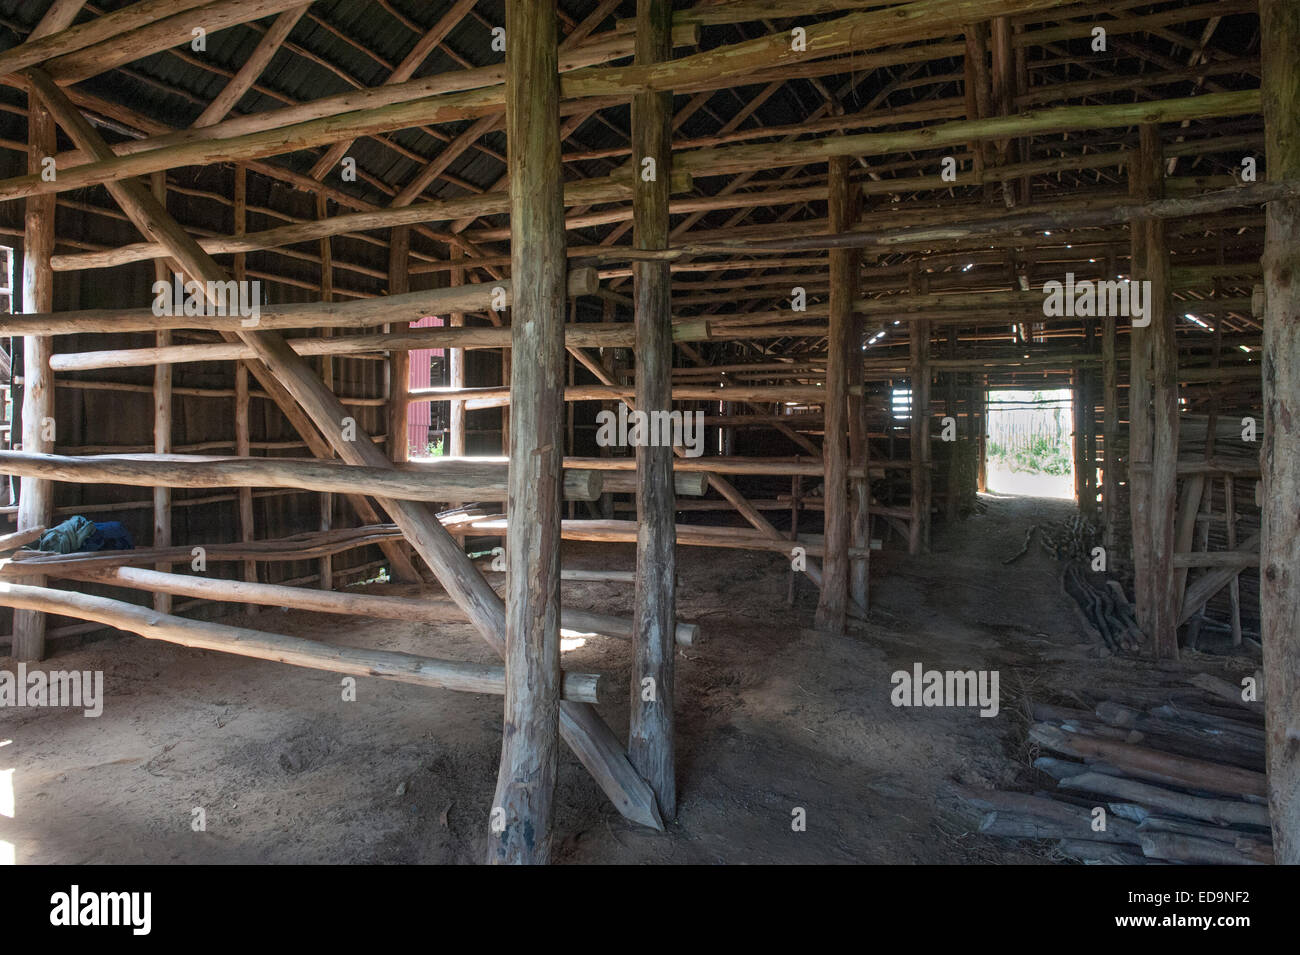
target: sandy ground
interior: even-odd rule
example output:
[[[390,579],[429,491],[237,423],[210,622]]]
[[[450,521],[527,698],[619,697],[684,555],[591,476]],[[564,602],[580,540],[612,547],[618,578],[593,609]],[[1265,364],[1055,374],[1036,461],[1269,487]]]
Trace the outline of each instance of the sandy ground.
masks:
[[[951,529],[936,527],[933,553],[915,560],[891,550],[874,555],[872,619],[862,631],[831,637],[810,630],[815,595],[805,584],[787,608],[788,565],[780,555],[683,548],[680,571],[679,614],[703,627],[701,644],[677,654],[679,815],[663,834],[625,823],[568,751],[562,755],[556,806],[556,860],[579,863],[938,863],[1051,861],[1032,846],[1006,846],[960,830],[938,812],[936,793],[947,783],[1034,789],[1024,742],[1024,696],[1061,701],[1078,681],[1141,683],[1149,663],[1101,658],[1075,625],[1058,592],[1055,565],[1036,550],[1008,568],[1000,562],[1020,549],[1028,523],[1070,514],[1067,502],[987,497],[987,511]],[[0,837],[21,863],[236,862],[307,863],[475,863],[484,859],[500,741],[501,700],[362,678],[356,702],[343,702],[339,676],[120,636],[59,650],[50,668],[104,670],[107,697],[101,718],[58,709],[0,709],[0,810],[12,788],[12,818],[0,814]],[[487,662],[492,655],[463,621],[426,626],[268,610],[221,619],[327,641]],[[893,707],[890,674],[920,661],[927,669],[998,669],[1002,712],[984,719],[974,709]],[[567,668],[627,672],[630,646],[609,638],[593,638],[564,655]],[[565,583],[565,600],[575,606],[625,614],[632,600],[631,586]],[[632,568],[632,545],[569,546],[565,566]],[[616,732],[626,734],[626,711],[601,707]],[[791,829],[795,809],[806,811],[806,831]],[[205,810],[206,831],[192,830],[195,808]]]

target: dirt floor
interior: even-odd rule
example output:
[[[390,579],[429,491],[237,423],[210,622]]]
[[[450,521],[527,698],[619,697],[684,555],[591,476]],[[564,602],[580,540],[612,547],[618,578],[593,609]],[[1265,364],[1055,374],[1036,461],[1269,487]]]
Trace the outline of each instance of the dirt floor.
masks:
[[[1104,656],[1079,630],[1058,586],[1056,565],[1036,548],[1010,568],[1001,561],[1020,550],[1030,523],[1068,517],[1073,504],[1054,500],[981,496],[987,510],[951,528],[936,526],[932,553],[914,560],[891,549],[873,556],[871,621],[861,631],[835,638],[810,630],[815,595],[805,582],[787,607],[788,564],[781,555],[683,548],[680,559],[679,616],[702,625],[702,640],[677,657],[679,816],[663,834],[622,821],[571,754],[562,755],[556,811],[557,861],[584,863],[880,863],[1051,862],[1045,851],[990,841],[951,824],[938,809],[937,794],[947,781],[1030,790],[1037,786],[1025,740],[1025,696],[1046,702],[1068,697],[1071,686],[1144,685],[1154,664]],[[0,709],[0,786],[11,769],[14,816],[0,816],[0,841],[12,844],[18,863],[477,863],[484,859],[500,741],[501,700],[368,679],[358,680],[358,700],[344,703],[339,676],[120,636],[60,649],[49,668],[104,670],[106,700],[101,718],[59,709]],[[485,662],[493,657],[465,622],[425,626],[266,609],[221,620],[334,642]],[[919,662],[927,669],[998,670],[1002,712],[984,719],[974,709],[893,707],[890,674]],[[610,638],[590,638],[564,655],[567,668],[627,672],[630,646]],[[631,586],[565,582],[565,601],[573,606],[626,614],[632,601]],[[566,567],[633,568],[632,545],[567,546]],[[1185,666],[1231,677],[1255,662],[1191,654]],[[601,707],[618,734],[627,731],[623,707]],[[205,810],[206,832],[191,829],[196,807]],[[796,807],[806,811],[806,831],[791,829]],[[385,587],[380,592],[413,593],[415,588]]]

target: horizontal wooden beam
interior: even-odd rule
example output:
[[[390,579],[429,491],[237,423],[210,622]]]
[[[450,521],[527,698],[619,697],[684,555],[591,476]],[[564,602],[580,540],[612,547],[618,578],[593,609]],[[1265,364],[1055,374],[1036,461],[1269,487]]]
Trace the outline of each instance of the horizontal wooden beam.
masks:
[[[745,239],[686,242],[666,251],[639,251],[624,247],[590,247],[574,251],[574,259],[589,261],[656,259],[672,260],[701,255],[736,254],[781,254],[837,248],[886,248],[897,250],[914,245],[919,249],[930,248],[933,244],[1044,230],[1094,228],[1142,218],[1174,219],[1207,214],[1300,196],[1300,179],[1274,182],[1255,182],[1199,195],[1143,202],[1110,201],[1087,208],[1052,210],[1038,207],[1029,212],[995,216],[950,214],[948,225],[928,224],[890,229],[873,224],[837,234],[805,234],[793,238],[754,240]]]
[[[819,536],[802,534],[797,540],[774,538],[759,531],[744,528],[681,524],[676,526],[676,544],[682,545],[765,551],[790,555],[792,548],[801,546],[807,556],[817,557],[824,555],[824,545]],[[638,522],[613,520],[564,520],[562,528],[562,537],[567,540],[613,543],[636,543]],[[467,533],[496,534],[504,536],[507,531],[506,519],[496,518],[475,521],[461,528]],[[850,548],[850,556],[865,557],[867,552],[865,548]]]
[[[445,598],[391,596],[295,587],[170,573],[134,567],[93,565],[71,565],[51,568],[48,576],[86,581],[215,601],[287,608],[314,612],[406,621],[425,624],[450,616],[463,616],[455,604]],[[630,639],[633,624],[630,618],[563,607],[560,627],[572,633],[594,633],[622,639]],[[683,646],[695,645],[699,635],[699,625],[678,623],[677,642]]]
[[[118,484],[130,486],[204,488],[233,487],[286,487],[328,493],[354,494],[361,490],[373,496],[397,500],[456,502],[471,500],[506,500],[508,463],[474,458],[442,459],[405,463],[389,469],[348,464],[330,459],[257,458],[172,455],[63,456],[0,450],[0,472],[63,482]],[[564,495],[568,500],[594,500],[601,495],[602,479],[598,470],[564,470]]]
[[[505,693],[505,667],[428,658],[400,652],[337,646],[301,638],[158,613],[151,608],[88,594],[0,581],[0,606],[50,613],[99,623],[155,640],[337,673],[377,677],[434,688],[500,695]],[[563,676],[562,698],[589,703],[598,702],[601,679],[599,674],[566,672]]]
[[[290,339],[289,344],[297,354],[305,357],[362,355],[423,349],[456,348],[469,350],[511,348],[510,326],[441,326],[371,334]],[[248,347],[237,343],[214,343],[206,343],[56,354],[49,365],[54,372],[67,372],[109,368],[143,367],[188,362],[247,360],[255,356]],[[566,341],[572,348],[631,347],[634,342],[634,326],[630,323],[575,323],[566,326]],[[686,319],[674,326],[674,340],[682,342],[706,341],[713,337],[709,323],[703,319]],[[444,309],[436,314],[448,314]]]
[[[825,400],[825,389],[817,386],[786,385],[764,386],[744,385],[710,386],[677,384],[672,387],[672,400],[719,401],[784,401],[821,402]],[[505,387],[449,388],[436,387],[410,390],[409,397],[410,402],[464,400],[468,409],[475,410],[508,405],[511,400],[510,389]],[[578,385],[565,388],[564,401],[610,401],[635,397],[635,388],[630,386]]]
[[[441,315],[456,311],[489,311],[498,288],[505,291],[500,303],[509,306],[513,298],[509,279],[490,283],[481,283],[340,303],[307,302],[268,307],[257,314],[254,321],[238,314],[159,315],[152,309],[101,309],[0,316],[0,335],[54,335],[102,332],[152,331],[185,328],[238,333],[242,332],[302,328],[359,328],[416,322],[430,315]],[[594,294],[600,289],[596,269],[575,267],[568,272],[569,297]]]
[[[838,156],[859,157],[935,149],[989,139],[1001,139],[1147,124],[1203,120],[1228,116],[1256,114],[1262,109],[1258,89],[1173,99],[1094,106],[1066,106],[984,119],[951,121],[915,129],[824,138],[785,143],[722,147],[674,154],[674,167],[687,170],[697,177],[734,174],[755,169],[807,165]]]
[[[346,214],[233,236],[205,237],[196,240],[201,248],[210,254],[228,254],[264,250],[351,233],[457,219],[468,215],[485,216],[509,212],[509,196],[504,190],[491,193]],[[103,268],[163,257],[168,253],[162,244],[143,242],[123,245],[100,251],[60,254],[51,257],[51,266],[56,271]],[[565,188],[565,203],[572,206],[596,204],[631,199],[634,181],[629,174],[568,183]],[[686,173],[674,170],[670,188],[675,194],[691,189],[691,179]]]

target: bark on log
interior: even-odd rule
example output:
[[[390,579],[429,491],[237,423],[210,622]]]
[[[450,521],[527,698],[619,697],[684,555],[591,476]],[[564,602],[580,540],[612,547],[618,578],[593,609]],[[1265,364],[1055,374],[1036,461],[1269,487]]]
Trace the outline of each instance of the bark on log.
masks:
[[[1235,796],[1266,796],[1265,774],[1201,760],[1191,759],[1117,741],[1094,738],[1068,732],[1043,724],[1035,724],[1030,731],[1030,738],[1053,751],[1081,759],[1101,759],[1138,778],[1191,789]]]
[[[962,813],[977,819],[978,831],[989,836],[1030,839],[1073,839],[1118,844],[1138,844],[1138,834],[1134,824],[1113,817],[1107,820],[1105,831],[1093,830],[1093,816],[1089,809],[1041,797],[995,790],[979,790],[954,784],[950,789]]]
[[[1207,865],[1260,865],[1273,863],[1273,851],[1260,848],[1243,850],[1214,841],[1172,833],[1158,832],[1141,832],[1138,837],[1144,855],[1149,858],[1192,864]]]

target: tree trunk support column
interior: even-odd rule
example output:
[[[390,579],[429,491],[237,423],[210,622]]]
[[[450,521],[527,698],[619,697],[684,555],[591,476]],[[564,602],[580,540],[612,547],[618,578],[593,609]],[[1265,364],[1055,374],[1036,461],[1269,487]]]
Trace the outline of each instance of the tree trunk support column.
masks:
[[[53,378],[48,365],[53,351],[53,337],[23,337],[22,384],[22,447],[25,452],[53,453],[55,434]],[[23,309],[26,314],[53,311],[51,256],[54,247],[55,195],[34,195],[26,199],[23,258]],[[43,480],[23,477],[20,484],[16,530],[22,531],[51,524],[53,510],[53,483]],[[54,120],[36,96],[28,94],[28,172],[40,174],[44,157],[55,154],[56,142]],[[12,653],[16,661],[40,661],[45,655],[46,615],[35,610],[14,610]],[[45,586],[45,577],[21,580],[34,586]]]
[[[1300,199],[1268,204],[1263,272],[1266,298],[1263,338],[1264,442],[1261,458],[1263,489],[1261,548],[1261,634],[1263,643],[1269,798],[1275,860],[1280,864],[1300,864],[1300,396]],[[1300,119],[1295,110],[1300,96],[1300,65],[1295,54],[1300,43],[1300,8],[1291,0],[1261,0],[1263,95],[1267,172],[1271,180],[1300,177]]]
[[[911,516],[909,530],[909,554],[916,555],[928,551],[931,498],[931,458],[929,412],[930,375],[929,356],[930,324],[925,320],[915,320],[910,323],[910,363],[911,377],[910,410],[911,438],[910,446],[911,468]]]
[[[830,254],[830,297],[828,349],[824,409],[824,517],[825,555],[823,561],[823,584],[815,619],[817,629],[829,632],[843,632],[846,626],[849,586],[849,547],[851,524],[848,491],[848,365],[851,334],[854,326],[852,256],[848,250],[832,250]],[[847,157],[833,157],[829,163],[828,192],[831,230],[836,233],[846,231],[849,223],[849,161]]]
[[[676,814],[676,784],[674,742],[674,656],[676,544],[673,448],[655,443],[636,447],[638,526],[634,615],[635,625],[629,728],[629,759],[654,790],[662,817],[673,820]],[[671,169],[671,92],[639,93],[632,103],[632,149],[637,175],[633,199],[635,247],[639,249],[667,249],[669,236],[669,181]],[[668,262],[637,262],[633,266],[636,341],[636,409],[648,413],[671,412],[672,343],[671,280]],[[672,0],[637,0],[636,65],[666,61],[671,55]],[[648,160],[653,161],[653,176],[647,176]]]
[[[560,546],[564,405],[564,340],[566,259],[560,146],[556,0],[506,0],[506,110],[507,159],[511,205],[512,353],[528,357],[512,363],[510,433],[505,636],[506,686],[502,750],[487,859],[493,863],[530,864],[549,863],[558,750],[560,686]]]
[[[1131,348],[1130,453],[1132,464],[1132,531],[1139,623],[1151,639],[1157,659],[1174,659],[1178,656],[1177,635],[1178,611],[1173,562],[1178,428],[1177,361],[1173,314],[1169,304],[1169,264],[1163,219],[1141,219],[1133,223],[1133,282],[1150,281],[1150,294],[1145,296],[1147,326],[1134,328]],[[1140,128],[1140,149],[1132,164],[1133,187],[1145,199],[1158,199],[1163,191],[1163,160],[1158,126],[1146,124]]]

